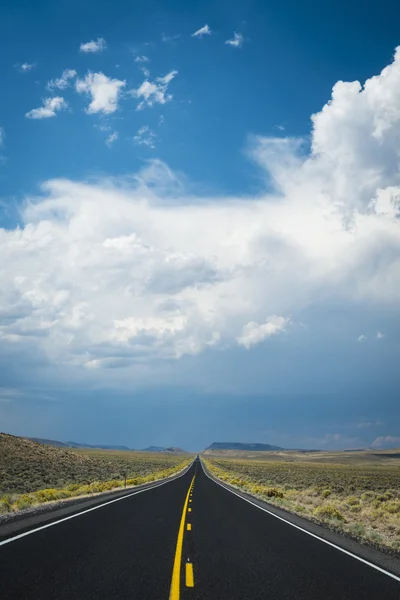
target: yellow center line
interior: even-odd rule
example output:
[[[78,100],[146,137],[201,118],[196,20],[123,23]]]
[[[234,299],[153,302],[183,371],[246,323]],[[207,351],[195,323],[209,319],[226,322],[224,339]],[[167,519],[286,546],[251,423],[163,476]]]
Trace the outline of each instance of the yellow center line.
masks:
[[[189,512],[193,511],[192,510],[189,506],[188,511]]]
[[[183,543],[185,519],[187,510],[190,490],[193,485],[195,479],[195,475],[192,480],[191,487],[189,487],[183,508],[178,534],[174,561],[169,600],[180,600],[180,576],[181,570],[182,548]],[[193,566],[192,568],[192,583],[193,581]],[[186,569],[186,580],[187,578],[187,571]]]
[[[187,530],[190,531],[192,530],[192,526],[189,522],[187,525]]]
[[[194,587],[194,585],[193,564],[191,563],[186,563],[185,568],[185,572],[186,586],[189,587]]]

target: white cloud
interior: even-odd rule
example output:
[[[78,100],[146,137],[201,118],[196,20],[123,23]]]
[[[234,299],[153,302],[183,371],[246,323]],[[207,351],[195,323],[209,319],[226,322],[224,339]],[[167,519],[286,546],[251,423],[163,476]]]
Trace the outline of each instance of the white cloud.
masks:
[[[34,69],[35,68],[35,64],[33,63],[21,63],[23,64],[19,64],[15,65],[20,71],[21,72],[25,73],[30,71]]]
[[[356,424],[356,427],[360,429],[363,429],[373,427],[378,427],[383,425],[383,423],[382,422],[378,420],[379,421],[372,421],[374,422],[366,421],[362,421]]]
[[[0,231],[0,279],[2,283],[0,337],[2,346],[44,353],[53,362],[102,368],[133,362],[150,368],[154,359],[177,358],[216,347],[222,349],[267,338],[273,324],[277,333],[285,328],[284,321],[265,320],[267,314],[293,323],[281,341],[288,345],[306,308],[328,316],[334,303],[365,314],[400,314],[400,246],[399,213],[400,177],[398,141],[400,134],[400,52],[382,74],[367,81],[364,86],[340,82],[334,86],[332,98],[313,119],[311,154],[305,154],[301,139],[255,137],[250,142],[250,155],[259,163],[269,187],[255,197],[204,197],[197,195],[163,163],[155,160],[133,177],[86,182],[63,179],[45,182],[41,196],[24,200],[20,228]],[[340,439],[331,442],[354,445],[351,441]],[[303,327],[301,335],[309,335]]]
[[[106,42],[104,38],[99,38],[95,41],[93,40],[86,43],[82,43],[80,46],[80,50],[81,52],[90,53],[95,53],[103,51],[106,47],[107,46]]]
[[[244,39],[243,35],[239,33],[234,32],[233,38],[229,39],[225,41],[225,44],[235,47],[239,48],[243,45]]]
[[[30,111],[25,115],[27,118],[38,119],[48,118],[55,117],[57,112],[61,110],[66,109],[68,106],[67,102],[61,97],[52,97],[44,99],[42,107],[37,108]]]
[[[75,78],[77,74],[75,70],[71,69],[65,69],[62,74],[61,77],[54,80],[50,80],[47,85],[47,88],[51,90],[55,88],[60,89],[65,89],[71,85],[71,80]]]
[[[172,95],[168,93],[168,86],[178,73],[177,71],[172,71],[163,77],[158,77],[153,82],[146,78],[140,86],[136,89],[131,91],[131,94],[138,99],[142,99],[137,107],[138,111],[146,105],[150,107],[157,103],[164,104],[172,99]]]
[[[381,437],[377,437],[371,445],[372,448],[377,449],[387,449],[400,447],[400,437],[390,436],[379,436]]]
[[[1,148],[4,144],[5,135],[5,131],[3,127],[0,126],[0,146]]]
[[[205,35],[211,35],[212,32],[208,25],[207,24],[205,25],[196,31],[192,34],[192,37],[196,37],[201,38]]]
[[[321,439],[316,439],[312,440],[312,443],[326,450],[331,449],[350,449],[363,448],[367,446],[367,443],[362,439],[358,437],[351,437],[344,435],[340,433],[328,433]]]
[[[376,337],[377,339],[381,339],[385,338],[385,335],[379,331],[378,330]]]
[[[118,138],[119,137],[118,132],[114,131],[107,137],[106,143],[110,148]]]
[[[284,331],[288,323],[288,319],[283,317],[273,316],[268,318],[266,322],[260,325],[252,320],[243,327],[241,334],[237,339],[237,343],[247,349],[263,341],[267,338],[282,332]]]
[[[102,72],[96,73],[89,72],[83,80],[79,79],[76,82],[76,90],[80,93],[86,93],[90,95],[92,99],[86,112],[90,114],[101,112],[108,114],[115,112],[118,108],[118,103],[122,88],[126,85],[126,82],[116,79],[112,79],[103,74]]]
[[[182,36],[179,34],[170,35],[163,33],[161,37],[161,39],[164,43],[173,42],[174,42]]]
[[[361,343],[367,341],[367,336],[366,336],[363,334],[361,335],[357,338],[357,342]]]
[[[134,142],[139,145],[143,145],[147,146],[151,148],[155,148],[155,142],[157,135],[147,126],[142,126],[134,137]]]
[[[149,58],[143,55],[141,56],[136,56],[134,60],[138,63],[144,63],[149,62]]]

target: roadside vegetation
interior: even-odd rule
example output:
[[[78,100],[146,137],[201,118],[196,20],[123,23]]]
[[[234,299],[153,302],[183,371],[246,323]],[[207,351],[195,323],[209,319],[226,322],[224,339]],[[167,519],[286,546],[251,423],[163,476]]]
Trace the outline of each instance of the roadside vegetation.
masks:
[[[277,460],[244,460],[233,458],[203,456],[203,461],[211,473],[219,479],[241,490],[281,508],[344,533],[365,543],[379,547],[400,555],[400,461],[394,457],[395,464],[379,464],[374,463],[354,464],[308,462]]]
[[[148,453],[125,451],[77,449],[73,451],[41,444],[22,438],[0,433],[0,514],[13,512],[37,506],[41,504],[114,490],[124,486],[126,476],[129,487],[165,478],[178,472],[191,462],[192,457],[184,454]]]

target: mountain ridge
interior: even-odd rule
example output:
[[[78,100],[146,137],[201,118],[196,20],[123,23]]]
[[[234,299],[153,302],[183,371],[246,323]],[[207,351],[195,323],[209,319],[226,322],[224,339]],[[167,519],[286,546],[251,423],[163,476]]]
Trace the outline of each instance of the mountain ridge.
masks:
[[[71,441],[61,442],[61,441],[43,438],[33,437],[26,437],[25,439],[35,442],[56,447],[73,449],[74,448],[110,450],[130,451],[151,452],[175,452],[184,453],[186,451],[178,447],[171,446],[167,447],[156,446],[152,445],[140,450],[135,450],[124,445],[88,444]]]
[[[281,447],[263,443],[252,443],[230,442],[214,442],[204,450],[231,450],[254,451],[281,451],[286,450]]]

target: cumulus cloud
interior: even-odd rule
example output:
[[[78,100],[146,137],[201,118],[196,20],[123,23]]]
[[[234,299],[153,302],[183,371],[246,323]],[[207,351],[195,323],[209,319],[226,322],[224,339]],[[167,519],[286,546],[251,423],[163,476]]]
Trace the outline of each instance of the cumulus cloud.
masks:
[[[30,111],[25,115],[27,118],[38,119],[48,118],[55,117],[58,111],[67,108],[68,104],[62,97],[53,97],[47,98],[43,101],[43,106]]]
[[[115,132],[110,133],[107,138],[106,141],[107,146],[111,147],[117,140],[119,136],[117,131],[113,131]]]
[[[383,339],[385,336],[382,332],[378,331],[376,337],[378,339]]]
[[[82,43],[80,46],[80,51],[86,53],[95,53],[103,51],[106,47],[107,46],[106,41],[104,38],[98,38],[97,40],[93,40],[86,43]]]
[[[21,72],[24,73],[26,73],[34,69],[35,68],[35,64],[33,63],[29,63],[25,62],[25,63],[13,65]]]
[[[151,148],[155,148],[155,141],[157,137],[155,133],[147,126],[142,126],[134,137],[134,142],[139,145],[143,145],[147,146]]]
[[[86,111],[89,115],[100,112],[107,114],[115,112],[118,108],[118,104],[122,89],[126,85],[125,81],[109,78],[101,72],[97,73],[89,72],[84,79],[77,79],[75,88],[78,93],[85,93],[91,95],[91,101]]]
[[[371,445],[372,448],[377,449],[387,449],[400,447],[400,437],[390,436],[378,436]]]
[[[284,344],[289,342],[306,306],[329,310],[335,300],[342,306],[398,314],[400,299],[400,242],[399,219],[400,176],[398,142],[400,131],[400,54],[397,50],[393,63],[363,85],[340,82],[334,86],[331,100],[312,118],[311,153],[306,153],[302,139],[253,137],[248,151],[264,172],[269,191],[254,197],[201,197],[186,189],[184,182],[160,161],[154,161],[133,177],[85,182],[64,179],[47,181],[39,197],[26,199],[19,228],[0,231],[0,259],[1,300],[0,341],[6,348],[38,349],[52,361],[100,369],[123,364],[148,365],[152,360],[177,358],[213,348],[250,347],[261,341],[267,344],[286,329]],[[349,440],[330,440],[336,443],[351,444]]]
[[[288,318],[273,316],[268,318],[266,322],[260,325],[252,320],[243,327],[241,334],[237,339],[238,344],[248,349],[255,345],[260,343],[267,338],[276,334],[284,331],[288,322]]]
[[[168,93],[168,84],[174,79],[178,73],[177,71],[173,70],[163,77],[159,77],[153,82],[148,79],[148,72],[146,78],[142,84],[137,89],[130,91],[131,95],[141,100],[136,109],[141,110],[146,105],[151,107],[155,104],[164,104],[172,99],[172,95]]]
[[[50,80],[47,85],[47,88],[51,90],[55,88],[60,89],[65,89],[71,85],[71,80],[75,78],[77,74],[75,70],[71,69],[65,69],[62,74],[61,77],[54,80]]]
[[[210,28],[206,23],[205,25],[190,35],[192,35],[192,37],[196,37],[201,38],[205,35],[211,35],[212,32]]]
[[[357,342],[362,343],[366,341],[367,341],[367,336],[363,334],[362,334],[357,338]]]
[[[134,60],[138,63],[144,63],[149,62],[149,58],[144,55],[140,56],[136,56]]]
[[[225,44],[229,45],[233,47],[239,48],[243,45],[244,39],[243,35],[239,33],[235,32],[234,33],[233,38],[229,39],[225,41]]]

